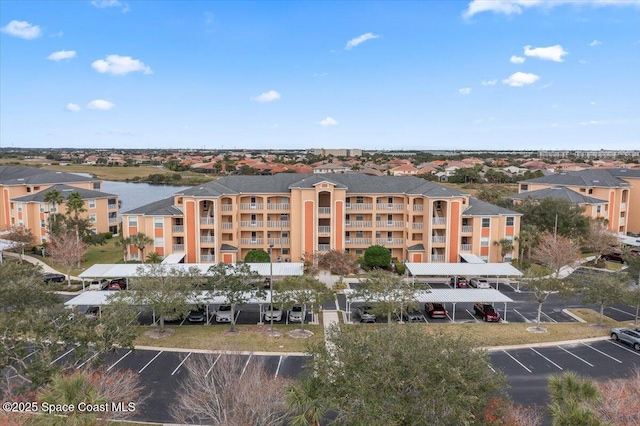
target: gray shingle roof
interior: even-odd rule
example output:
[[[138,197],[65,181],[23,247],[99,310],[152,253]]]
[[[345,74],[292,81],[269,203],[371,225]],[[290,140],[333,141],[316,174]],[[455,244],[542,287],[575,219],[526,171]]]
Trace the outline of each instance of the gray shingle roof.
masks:
[[[640,178],[640,169],[612,168],[613,169],[609,169],[609,170],[613,176],[624,179],[625,177],[634,178]]]
[[[407,247],[408,252],[409,251],[424,251],[425,249],[424,245],[421,243],[420,243]]]
[[[78,192],[82,199],[116,198],[117,195],[81,188],[74,187],[62,184],[57,184],[45,190],[12,199],[13,201],[22,202],[45,202],[45,196],[50,192],[57,190],[65,200],[71,192]]]
[[[32,167],[16,166],[6,165],[8,166],[0,166],[0,184],[9,185],[25,185],[52,184],[78,182],[97,182],[98,180],[74,174],[49,170]]]
[[[498,215],[521,216],[522,214],[505,208],[494,205],[476,198],[470,197],[469,201],[469,206],[463,211],[462,216],[494,216]]]
[[[238,248],[235,246],[229,244],[223,243],[221,246],[220,250],[223,251],[238,251]]]
[[[548,198],[563,199],[575,204],[600,204],[605,203],[608,201],[584,195],[564,187],[551,187],[538,190],[525,192],[511,195],[506,198],[517,200],[522,200],[528,198],[536,200],[542,200]]]
[[[165,216],[182,216],[183,214],[182,210],[174,206],[174,197],[172,196],[131,210],[123,213],[124,214],[150,215]]]
[[[629,187],[628,183],[616,177],[609,169],[595,170],[588,170],[569,172],[563,172],[537,178],[521,181],[521,183],[537,183],[554,185],[559,186],[573,186],[596,187]]]

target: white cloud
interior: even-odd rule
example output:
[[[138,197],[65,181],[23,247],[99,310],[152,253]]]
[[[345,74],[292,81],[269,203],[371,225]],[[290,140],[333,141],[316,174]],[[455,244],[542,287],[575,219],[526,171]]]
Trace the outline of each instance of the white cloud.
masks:
[[[486,12],[501,13],[507,15],[522,14],[524,10],[535,7],[548,9],[565,4],[580,5],[590,5],[594,7],[607,6],[634,6],[638,7],[640,4],[637,0],[582,0],[578,2],[574,0],[555,0],[551,1],[545,0],[473,0],[468,4],[468,8],[463,12],[463,17],[467,19],[478,13]]]
[[[260,96],[249,98],[254,101],[263,103],[272,102],[277,100],[281,98],[281,97],[280,93],[274,90],[270,90],[259,95]]]
[[[319,124],[324,127],[336,126],[338,123],[336,120],[331,117],[326,117],[326,118],[320,121]]]
[[[68,103],[66,107],[66,110],[72,112],[77,112],[81,110],[80,106],[76,104],[72,103]]]
[[[603,44],[602,43],[602,42],[598,40],[594,40],[588,45],[592,47],[598,46]]]
[[[516,64],[521,64],[525,62],[526,60],[526,58],[517,56],[516,55],[512,55],[510,59],[510,62]]]
[[[111,102],[105,100],[99,99],[88,102],[90,103],[86,107],[90,109],[103,110],[109,110],[115,107],[115,106],[116,105]]]
[[[380,35],[376,35],[370,32],[368,32],[352,39],[348,41],[345,47],[345,50],[350,50],[355,47],[369,40],[378,38],[382,37]]]
[[[552,46],[546,47],[541,47],[531,48],[531,46],[524,46],[524,55],[531,57],[536,57],[543,60],[550,60],[556,62],[564,62],[563,56],[568,54],[561,45],[556,45]]]
[[[498,80],[496,79],[492,80],[483,81],[480,83],[484,86],[492,86],[496,85]]]
[[[540,78],[538,75],[530,73],[517,72],[502,81],[503,83],[512,87],[522,87],[525,85],[533,84]]]
[[[128,3],[125,3],[118,0],[92,0],[91,3],[94,7],[99,8],[112,8],[110,7],[122,8],[122,13],[128,13],[130,10]]]
[[[153,72],[150,67],[146,66],[141,60],[133,59],[130,56],[108,55],[105,60],[102,59],[94,61],[91,65],[94,69],[100,73],[107,73],[115,75],[124,75],[133,72],[142,72],[145,74],[152,74]]]
[[[34,25],[26,21],[21,21],[13,20],[5,26],[0,29],[0,31],[9,35],[16,37],[22,38],[28,40],[34,39],[40,37],[42,33],[40,28],[38,25]]]
[[[62,51],[57,51],[50,54],[47,58],[47,59],[57,61],[73,58],[77,56],[76,51],[72,51],[60,50]]]
[[[458,89],[458,93],[462,95],[468,95],[470,94],[472,89],[468,87],[464,87],[466,88],[462,88]]]

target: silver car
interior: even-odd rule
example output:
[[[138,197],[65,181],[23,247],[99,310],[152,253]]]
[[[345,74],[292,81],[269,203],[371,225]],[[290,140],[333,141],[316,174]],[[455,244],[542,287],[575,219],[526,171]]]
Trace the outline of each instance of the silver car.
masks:
[[[301,305],[294,305],[289,312],[289,322],[302,322],[303,318],[303,306]]]
[[[282,317],[282,312],[281,308],[275,307],[277,306],[268,305],[264,313],[264,320],[267,321],[271,321],[272,317],[274,321],[281,321]]]
[[[492,288],[489,283],[487,279],[481,278],[472,278],[470,281],[470,285],[473,287],[481,289],[488,289]]]
[[[358,315],[360,318],[361,322],[376,322],[376,315],[373,311],[372,307],[368,305],[362,305],[357,307],[357,311]]]
[[[612,340],[626,343],[632,346],[636,350],[640,351],[640,331],[636,330],[632,330],[627,328],[612,328],[611,332],[611,336]]]

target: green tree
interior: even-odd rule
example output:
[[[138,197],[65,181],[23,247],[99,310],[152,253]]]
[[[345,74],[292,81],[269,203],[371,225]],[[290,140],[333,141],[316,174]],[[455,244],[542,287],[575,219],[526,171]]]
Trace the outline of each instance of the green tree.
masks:
[[[329,297],[331,293],[325,284],[308,275],[286,277],[276,284],[276,289],[282,302],[283,308],[290,309],[295,303],[303,306],[303,312],[300,330],[304,330],[305,319],[306,315],[306,309],[313,309],[316,313],[320,310],[324,301]]]
[[[527,259],[531,259],[531,252],[532,248],[536,246],[539,239],[539,233],[535,226],[531,225],[521,225],[520,232],[519,236],[516,237],[520,251],[518,259],[521,263],[523,261],[525,253],[527,254]]]
[[[44,197],[44,202],[48,203],[49,207],[49,215],[47,227],[48,228],[49,238],[52,238],[58,231],[64,218],[64,216],[58,212],[58,206],[64,202],[64,198],[61,193],[57,190],[53,189],[54,190],[47,191]]]
[[[139,233],[134,234],[129,237],[131,245],[135,246],[139,250],[140,254],[139,258],[141,259],[142,263],[144,263],[145,259],[144,255],[144,251],[147,245],[153,244],[153,239],[141,232],[137,232]]]
[[[116,247],[120,247],[122,248],[123,258],[123,262],[127,264],[127,260],[128,248],[132,243],[131,237],[124,238],[121,231],[119,235],[115,240],[115,245]]]
[[[364,299],[367,304],[370,304],[375,312],[387,317],[387,322],[390,326],[394,314],[399,315],[405,310],[418,307],[415,301],[415,288],[412,283],[406,282],[401,277],[396,274],[382,271],[375,271],[366,278],[361,280],[362,287],[354,293],[354,297]]]
[[[321,386],[321,379],[317,377],[304,377],[295,384],[291,384],[285,387],[285,402],[287,407],[293,414],[288,422],[292,426],[320,426],[321,422],[327,413],[327,407],[323,397],[320,392]]]
[[[623,301],[625,293],[628,289],[627,281],[623,278],[623,274],[604,272],[589,272],[585,274],[577,281],[573,281],[574,290],[578,295],[583,303],[590,304],[597,304],[599,308],[599,325],[604,326],[604,306]]]
[[[24,249],[32,245],[35,238],[31,230],[22,226],[14,226],[9,229],[7,233],[3,235],[3,238],[13,242],[11,249],[17,251],[19,258],[20,262],[23,262]]]
[[[149,263],[161,263],[163,259],[163,257],[156,252],[155,251],[150,253],[146,256],[146,261]]]
[[[637,252],[633,252],[628,248],[623,250],[623,258],[627,266],[626,272],[630,279],[634,281],[638,285],[640,285],[640,254]]]
[[[360,327],[330,328],[325,336],[329,344],[317,343],[310,349],[312,362],[308,365],[309,372],[322,379],[315,381],[313,385],[321,399],[326,401],[329,409],[336,412],[340,423],[357,426],[374,424],[395,425],[454,425],[471,424],[482,415],[496,392],[504,388],[504,378],[488,368],[489,360],[485,352],[478,350],[468,336],[455,336],[439,331],[427,334],[420,328],[402,325],[380,328]]]
[[[539,201],[528,198],[519,203],[514,205],[513,209],[523,214],[521,221],[521,225],[531,225],[541,232],[545,231],[551,234],[561,235],[569,238],[581,240],[585,239],[588,235],[589,231],[589,218],[583,215],[585,209],[564,199],[547,198]]]
[[[245,263],[231,264],[220,263],[211,266],[209,269],[210,276],[207,286],[215,294],[224,297],[227,303],[231,305],[231,332],[235,332],[235,311],[237,306],[246,304],[253,297],[264,297],[265,293],[264,289],[260,282],[261,276],[256,272],[251,270],[249,265]]]
[[[505,260],[505,258],[507,254],[511,253],[514,249],[514,245],[513,240],[507,239],[508,238],[503,238],[503,239],[496,241],[493,242],[494,246],[499,246],[501,250],[501,256],[503,263]]]
[[[358,261],[356,256],[351,253],[338,250],[331,250],[323,254],[319,254],[318,265],[320,269],[329,270],[331,273],[339,276],[339,282],[342,283],[345,275],[351,274],[357,272],[358,268]]]
[[[385,269],[389,266],[391,259],[391,255],[389,250],[383,246],[379,245],[374,245],[369,247],[365,250],[364,257],[364,261],[366,265],[370,268],[376,268]]]
[[[552,426],[598,426],[605,424],[598,419],[595,410],[595,406],[599,401],[601,397],[598,389],[594,382],[589,379],[581,377],[574,372],[567,372],[560,375],[553,375],[548,378],[548,387],[550,398],[548,409],[552,417]]]
[[[249,251],[245,257],[244,262],[247,263],[269,263],[271,260],[269,254],[265,251],[261,249],[256,249]]]
[[[554,277],[535,276],[528,276],[527,287],[531,294],[538,304],[536,319],[536,328],[540,330],[541,315],[543,303],[547,300],[550,295],[554,293],[563,292],[566,288],[562,281]],[[530,273],[526,274],[530,275]]]
[[[68,375],[58,374],[49,385],[38,393],[38,398],[41,403],[47,403],[53,405],[63,404],[76,406],[81,403],[89,405],[111,403],[99,396],[97,391],[88,374],[79,372]],[[36,416],[36,424],[47,426],[63,426],[67,425],[74,426],[92,426],[96,424],[98,420],[98,413],[85,413],[78,410],[74,410],[63,416],[56,412],[49,413],[42,416]]]
[[[628,304],[635,307],[634,326],[637,326],[640,312],[640,285],[633,285],[627,289],[624,299]]]

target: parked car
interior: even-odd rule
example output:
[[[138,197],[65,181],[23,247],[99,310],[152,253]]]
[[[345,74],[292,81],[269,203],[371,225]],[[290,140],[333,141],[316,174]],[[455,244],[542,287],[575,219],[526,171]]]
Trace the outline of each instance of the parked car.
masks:
[[[304,317],[303,306],[301,305],[294,305],[289,312],[289,322],[302,322],[302,321]]]
[[[273,317],[273,321],[281,321],[282,317],[282,309],[273,305],[268,305],[266,308],[264,315],[264,320],[266,321],[270,321]]]
[[[265,289],[269,289],[271,286],[271,279],[270,277],[266,277],[263,282],[264,287]]]
[[[611,332],[611,336],[612,340],[623,342],[632,346],[635,350],[640,351],[640,332],[636,330],[632,330],[627,328],[618,327],[620,328],[612,328]]]
[[[87,318],[94,319],[98,318],[100,315],[100,308],[97,306],[89,306],[85,312],[85,315]]]
[[[487,279],[481,278],[471,278],[470,283],[471,287],[483,289],[488,289],[492,288],[489,283]]]
[[[104,290],[108,287],[108,283],[109,284],[107,280],[102,279],[100,280],[94,280],[90,281],[89,285],[89,289],[96,290]]]
[[[428,314],[430,318],[446,318],[447,316],[447,312],[442,303],[425,303],[425,310],[427,314]]]
[[[231,305],[221,305],[216,312],[215,315],[216,322],[223,323],[223,322],[227,323],[231,323],[232,318]]]
[[[65,275],[57,273],[45,273],[44,272],[43,277],[45,283],[56,282],[62,282],[66,279]]]
[[[124,278],[114,278],[108,283],[107,290],[124,290],[127,288],[126,279]]]
[[[500,322],[501,319],[500,315],[491,304],[487,303],[474,303],[474,311],[476,315],[483,317],[484,321],[489,322]]]
[[[469,286],[468,280],[464,277],[458,276],[450,278],[450,285],[455,288],[468,288]]]
[[[624,263],[623,252],[614,251],[613,252],[607,253],[600,256],[600,259],[606,261],[614,262],[619,263]]]
[[[205,310],[201,308],[199,309],[194,309],[190,310],[190,311],[187,318],[189,322],[204,322],[206,318]]]
[[[376,318],[377,318],[376,314],[373,312],[373,308],[369,305],[361,305],[356,308],[356,310],[361,322],[376,322]]]
[[[398,317],[403,321],[412,323],[413,322],[424,322],[425,320],[423,312],[418,309],[410,309],[406,311],[403,311],[401,315]]]

